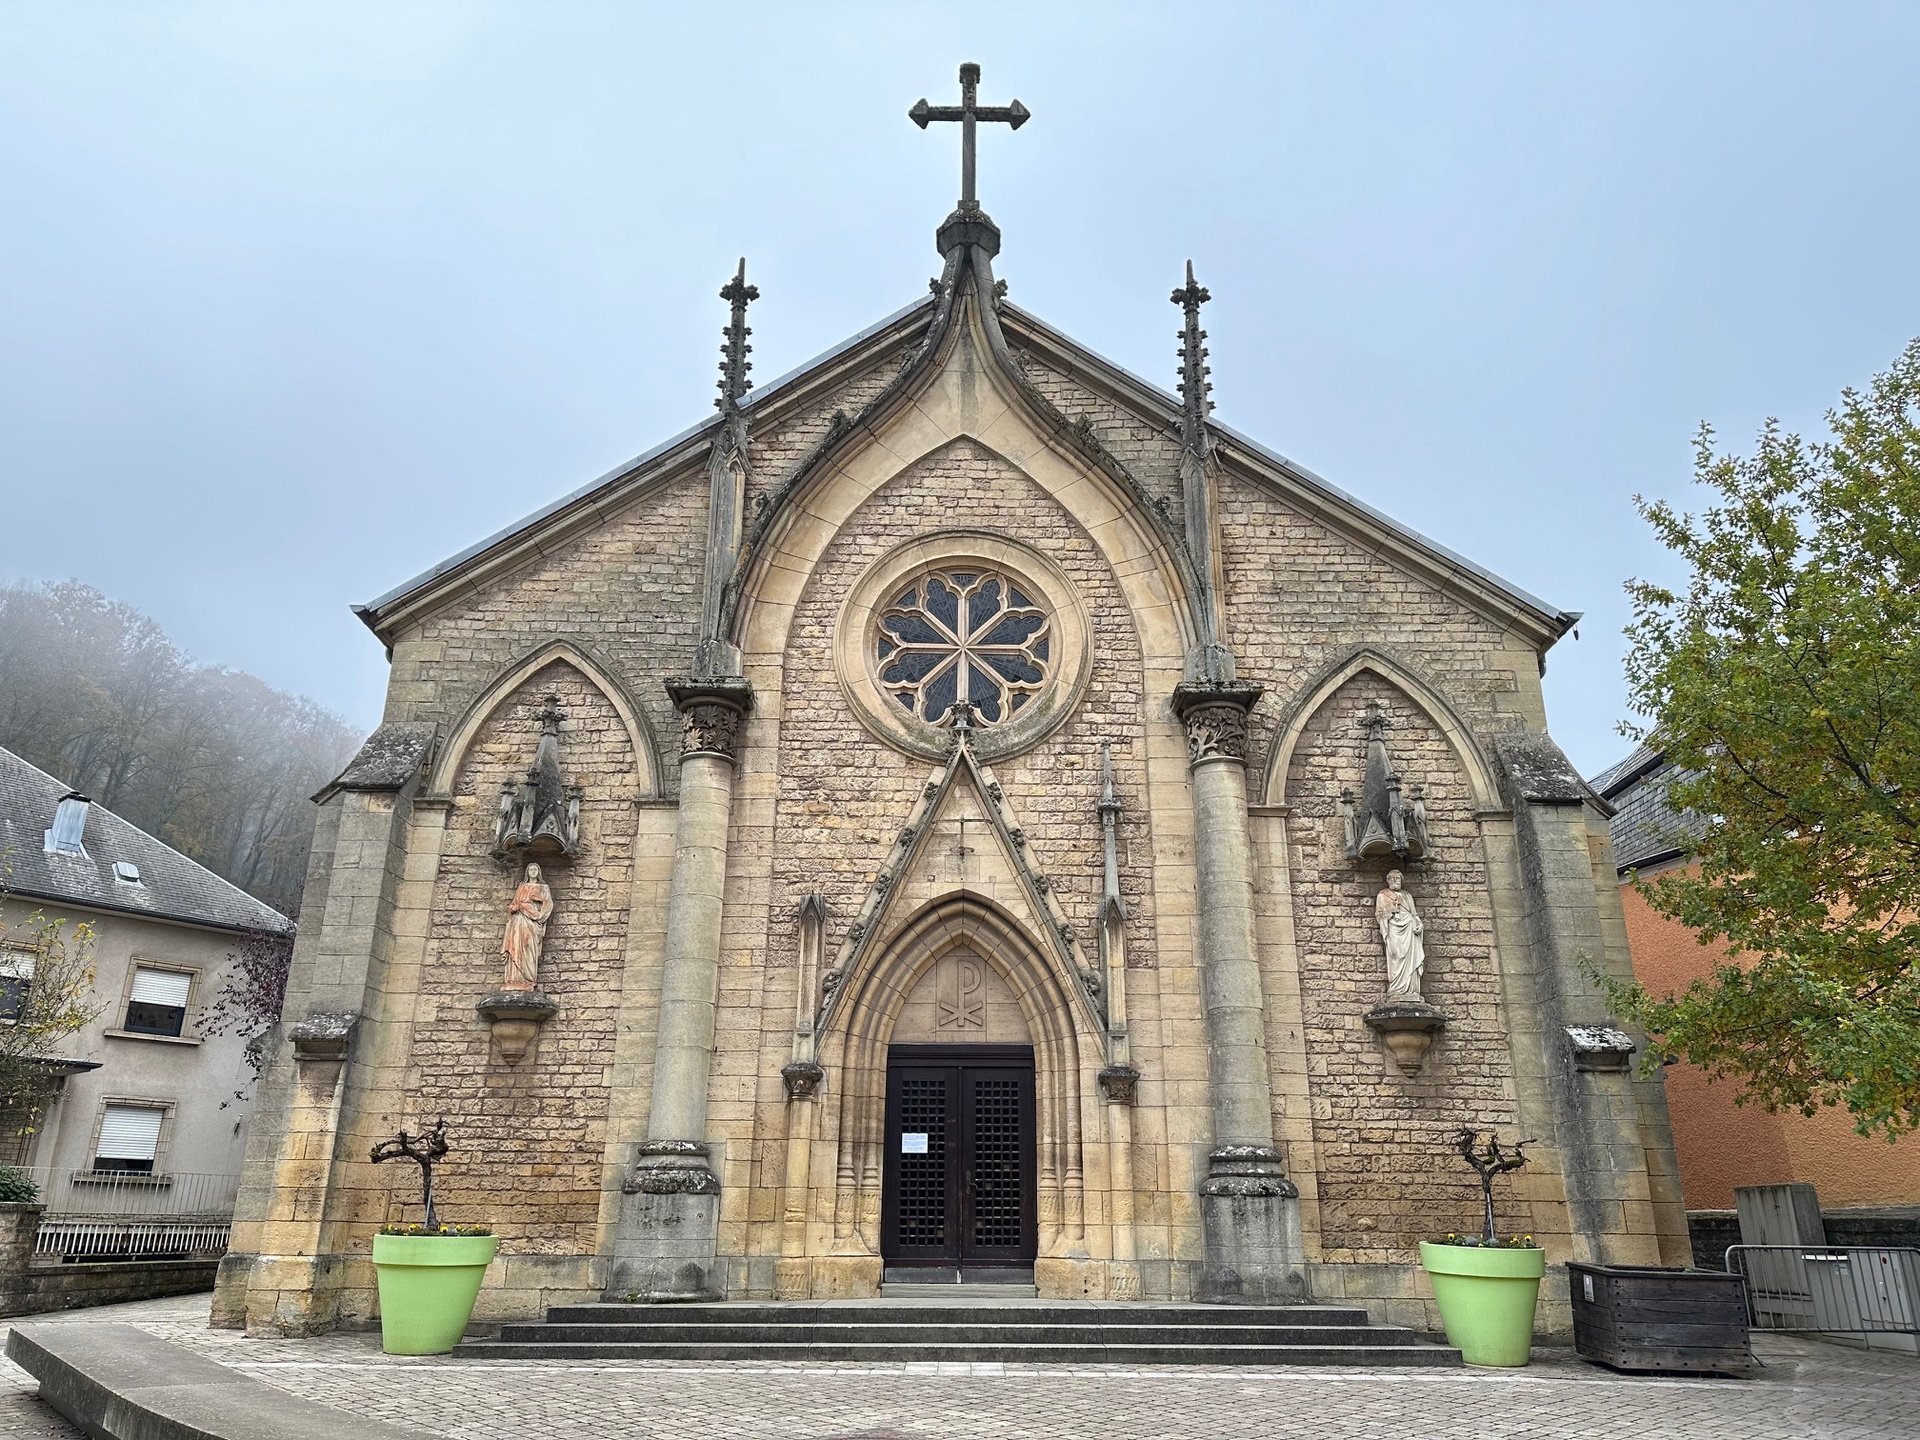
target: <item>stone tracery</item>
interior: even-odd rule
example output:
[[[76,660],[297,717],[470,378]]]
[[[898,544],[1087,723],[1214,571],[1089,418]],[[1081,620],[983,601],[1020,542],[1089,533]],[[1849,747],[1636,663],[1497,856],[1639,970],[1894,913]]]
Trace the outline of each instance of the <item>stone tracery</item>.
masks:
[[[875,647],[879,681],[889,696],[917,718],[938,724],[954,704],[971,704],[980,723],[993,725],[1016,714],[1042,690],[1052,674],[1052,629],[1050,613],[1022,588],[1023,583],[997,571],[956,568],[926,573],[898,593],[878,618]]]

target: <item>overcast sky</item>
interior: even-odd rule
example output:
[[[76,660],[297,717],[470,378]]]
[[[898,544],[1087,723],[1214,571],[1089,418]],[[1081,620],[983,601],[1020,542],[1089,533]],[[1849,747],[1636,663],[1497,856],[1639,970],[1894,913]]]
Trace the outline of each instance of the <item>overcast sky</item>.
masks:
[[[1692,432],[1703,419],[1743,448],[1767,414],[1804,429],[1920,331],[1914,131],[1920,4],[1291,5],[960,3],[662,5],[563,3],[0,3],[0,479],[7,536],[0,576],[84,580],[151,613],[199,659],[244,668],[372,726],[386,685],[382,648],[347,610],[711,413],[723,281],[742,252],[764,297],[754,310],[757,376],[771,378],[922,294],[937,265],[931,234],[957,194],[957,138],[905,119],[916,97],[951,103],[959,60],[984,64],[983,100],[1025,102],[1032,123],[982,138],[981,198],[1003,229],[1011,298],[1128,368],[1171,387],[1177,313],[1166,299],[1189,255],[1215,298],[1207,312],[1219,417],[1502,576],[1587,618],[1548,658],[1551,728],[1589,774],[1621,755],[1623,579],[1673,573],[1631,507],[1635,492],[1688,497]]]

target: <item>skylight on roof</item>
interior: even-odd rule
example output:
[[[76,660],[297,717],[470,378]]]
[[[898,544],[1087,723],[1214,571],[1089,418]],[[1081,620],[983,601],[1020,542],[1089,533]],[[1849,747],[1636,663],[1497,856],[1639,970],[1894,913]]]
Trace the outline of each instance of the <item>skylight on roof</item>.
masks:
[[[135,863],[127,861],[120,861],[114,863],[114,871],[116,880],[124,883],[136,885],[142,884],[139,868]]]

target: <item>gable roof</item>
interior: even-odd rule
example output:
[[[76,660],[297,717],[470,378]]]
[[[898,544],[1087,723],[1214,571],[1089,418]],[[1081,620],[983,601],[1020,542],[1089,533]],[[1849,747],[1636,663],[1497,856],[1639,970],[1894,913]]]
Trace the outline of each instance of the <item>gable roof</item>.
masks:
[[[288,918],[102,806],[90,805],[82,837],[83,854],[46,853],[44,838],[61,800],[75,793],[72,788],[9,751],[0,748],[0,891],[27,899],[58,902],[233,931],[256,929],[288,934],[295,928]],[[120,862],[137,867],[138,884],[117,879],[116,867]]]
[[[1237,470],[1278,489],[1305,511],[1373,547],[1387,551],[1479,608],[1518,620],[1544,652],[1580,619],[1580,613],[1560,609],[1377,510],[1319,476],[1238,431],[1210,420],[1209,425]],[[704,457],[723,422],[716,414],[366,603],[352,608],[383,639],[392,620],[461,588],[464,582],[539,544],[548,532],[570,533],[576,523],[625,502],[637,489]],[[774,417],[819,394],[821,380],[867,365],[935,318],[938,300],[931,296],[903,308],[747,395],[740,406],[750,416]],[[1024,310],[1002,299],[997,310],[1010,330],[1143,418],[1176,426],[1182,407],[1173,394],[1105,359]]]
[[[1705,831],[1705,822],[1694,812],[1674,809],[1667,800],[1669,786],[1682,775],[1659,751],[1642,744],[1624,759],[1590,780],[1591,787],[1616,808],[1610,823],[1617,870],[1623,875],[1629,870],[1681,858]]]

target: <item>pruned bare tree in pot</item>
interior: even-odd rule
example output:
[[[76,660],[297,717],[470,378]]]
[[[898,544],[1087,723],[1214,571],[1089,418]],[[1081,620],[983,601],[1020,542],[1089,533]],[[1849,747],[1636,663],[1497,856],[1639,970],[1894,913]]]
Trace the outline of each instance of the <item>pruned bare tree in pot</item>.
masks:
[[[1496,1229],[1494,1185],[1500,1177],[1524,1167],[1526,1140],[1503,1147],[1496,1133],[1488,1130],[1483,1143],[1477,1130],[1462,1129],[1455,1150],[1479,1176],[1483,1201],[1482,1225],[1477,1234],[1450,1233],[1440,1240],[1421,1243],[1422,1264],[1429,1274],[1449,1343],[1459,1349],[1466,1364],[1516,1367],[1528,1364],[1539,1288],[1544,1272],[1544,1252],[1529,1234],[1500,1236]]]
[[[431,1129],[414,1136],[404,1130],[373,1147],[371,1159],[376,1164],[395,1159],[410,1159],[420,1167],[423,1224],[387,1224],[373,1239],[373,1258],[378,1279],[384,1351],[393,1354],[434,1354],[450,1352],[464,1334],[488,1265],[497,1253],[498,1239],[487,1226],[449,1226],[440,1221],[433,1195],[433,1167],[450,1152],[442,1118]]]

